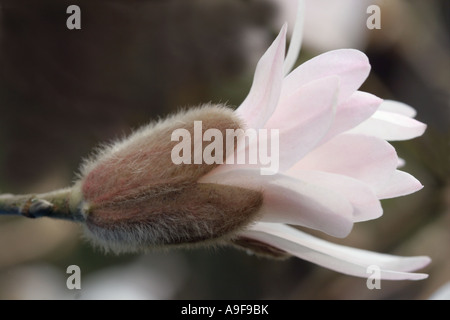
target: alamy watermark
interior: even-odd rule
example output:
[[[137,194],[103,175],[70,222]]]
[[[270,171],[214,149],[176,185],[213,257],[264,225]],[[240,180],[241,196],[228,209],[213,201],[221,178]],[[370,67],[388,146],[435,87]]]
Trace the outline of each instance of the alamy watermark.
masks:
[[[72,274],[67,278],[66,283],[66,285],[69,290],[73,290],[76,289],[80,290],[81,288],[81,270],[79,266],[75,265],[71,265],[67,267],[66,272],[68,274]]]
[[[67,7],[66,12],[66,13],[71,15],[66,19],[66,27],[70,30],[72,30],[77,29],[77,30],[81,29],[81,10],[79,6],[75,5],[71,5]]]
[[[171,141],[180,141],[173,148],[171,152],[171,159],[174,164],[220,164],[257,165],[260,170],[261,175],[272,175],[278,172],[279,166],[279,129],[226,129],[224,138],[222,130],[211,128],[203,131],[202,121],[194,121],[193,138],[189,130],[182,128],[177,129],[172,132]],[[204,148],[204,142],[209,142]]]
[[[371,15],[366,19],[366,25],[369,30],[377,29],[381,29],[381,10],[379,6],[377,5],[371,5],[367,7],[366,13]]]
[[[381,289],[381,269],[379,266],[375,265],[371,265],[367,267],[366,272],[368,274],[370,274],[366,282],[366,285],[369,290],[377,289]]]
[[[66,19],[66,27],[70,30],[81,30],[81,8],[77,5],[71,5],[66,8],[66,13],[71,15]],[[374,4],[367,7],[366,13],[370,15],[366,21],[366,25],[369,30],[377,29],[381,29],[381,10],[379,6]]]

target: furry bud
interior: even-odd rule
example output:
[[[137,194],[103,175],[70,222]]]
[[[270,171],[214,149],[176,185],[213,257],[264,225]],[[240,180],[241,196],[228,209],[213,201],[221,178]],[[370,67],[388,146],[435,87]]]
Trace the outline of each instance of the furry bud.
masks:
[[[76,183],[72,199],[85,217],[87,235],[97,245],[116,252],[144,250],[151,247],[162,247],[213,242],[230,239],[253,220],[262,203],[262,192],[239,187],[196,182],[219,164],[202,162],[175,164],[171,156],[172,152],[179,142],[172,139],[172,133],[178,129],[183,129],[192,136],[190,150],[202,154],[209,145],[203,141],[203,133],[209,129],[219,130],[223,137],[222,145],[223,149],[215,151],[215,157],[221,156],[222,161],[234,146],[227,146],[225,139],[226,129],[239,129],[242,125],[231,109],[217,105],[208,105],[179,113],[166,119],[143,127],[125,139],[100,149],[92,159],[86,161],[82,167],[80,180]],[[202,131],[200,137],[193,125],[197,120],[202,122]]]

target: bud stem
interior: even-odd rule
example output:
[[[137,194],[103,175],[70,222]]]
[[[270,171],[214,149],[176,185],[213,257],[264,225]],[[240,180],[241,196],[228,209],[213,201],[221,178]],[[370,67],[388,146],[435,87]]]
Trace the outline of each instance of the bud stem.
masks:
[[[75,221],[84,221],[84,217],[78,208],[73,208],[70,203],[72,188],[66,188],[59,190],[42,194],[17,195],[7,194],[0,195],[0,215],[21,215],[28,218],[32,218],[47,217]]]

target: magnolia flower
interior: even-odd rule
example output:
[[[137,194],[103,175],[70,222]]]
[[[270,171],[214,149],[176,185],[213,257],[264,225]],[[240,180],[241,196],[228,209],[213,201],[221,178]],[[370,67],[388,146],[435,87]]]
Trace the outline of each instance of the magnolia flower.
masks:
[[[370,66],[366,56],[357,50],[339,50],[326,53],[306,62],[287,75],[283,75],[286,35],[286,25],[257,65],[253,85],[248,96],[235,112],[223,106],[208,106],[180,113],[163,121],[145,127],[124,141],[111,145],[85,164],[80,181],[75,189],[86,221],[87,234],[100,246],[117,251],[133,251],[155,246],[181,246],[187,244],[229,243],[269,256],[293,255],[343,273],[365,277],[368,265],[379,265],[383,279],[422,279],[427,275],[409,273],[429,263],[428,257],[403,258],[339,246],[311,236],[288,225],[296,225],[319,230],[337,237],[345,237],[351,231],[353,223],[378,218],[383,214],[379,199],[401,196],[419,190],[422,186],[414,177],[397,169],[399,160],[394,149],[386,140],[403,140],[419,136],[425,131],[425,125],[413,119],[413,109],[401,103],[382,100],[373,95],[357,90],[369,74]],[[270,175],[261,175],[260,165],[230,164],[174,164],[169,156],[177,143],[169,139],[175,130],[182,128],[193,134],[195,121],[202,121],[204,131],[216,129],[224,133],[226,129],[253,128],[278,129],[280,172]],[[258,137],[235,151],[245,153],[251,144],[259,143]],[[219,155],[226,160],[227,149]]]
[[[16,211],[28,217],[47,216],[71,218],[84,224],[87,236],[95,245],[117,252],[141,251],[156,248],[230,244],[260,254],[273,257],[295,256],[342,273],[367,278],[367,266],[376,265],[381,269],[381,278],[394,280],[427,278],[426,274],[410,273],[429,264],[429,257],[399,257],[350,248],[328,242],[304,233],[292,226],[300,226],[321,231],[336,237],[348,236],[354,223],[377,218],[383,214],[380,199],[402,196],[419,190],[422,186],[412,175],[396,169],[401,162],[394,149],[386,140],[405,140],[419,136],[425,131],[425,125],[413,119],[415,112],[411,107],[398,102],[386,101],[358,89],[369,74],[370,67],[367,57],[357,50],[340,50],[324,53],[289,72],[301,42],[293,40],[285,61],[286,24],[257,65],[252,87],[245,101],[235,110],[223,105],[207,105],[178,113],[166,119],[145,126],[125,139],[102,148],[83,164],[79,179],[72,188],[39,196],[15,198],[7,195],[0,197],[0,211],[10,210],[14,203],[24,202]],[[247,152],[256,146],[277,144],[271,157],[278,157],[278,170],[263,173],[267,163],[233,163],[232,159],[249,159]],[[227,133],[251,130],[275,130],[275,136],[232,136],[230,145]],[[188,148],[180,148],[180,140],[190,136]],[[201,155],[208,154],[217,161],[202,161]],[[174,161],[173,155],[183,153],[180,161]],[[194,163],[186,161],[193,155]]]
[[[384,101],[373,95],[357,90],[369,74],[370,66],[367,58],[362,52],[355,50],[338,50],[325,53],[306,62],[283,78],[283,65],[286,29],[284,27],[279,36],[258,63],[252,88],[247,98],[236,111],[248,126],[259,128],[280,128],[280,172],[272,176],[259,174],[254,168],[236,168],[232,165],[222,165],[201,178],[200,182],[225,184],[263,191],[263,203],[259,211],[259,220],[239,233],[238,243],[255,244],[259,250],[282,251],[340,272],[367,278],[367,266],[378,265],[381,269],[383,279],[423,279],[427,275],[408,273],[428,264],[430,260],[426,257],[403,258],[340,246],[311,236],[288,225],[297,225],[322,231],[335,237],[345,237],[351,230],[354,223],[378,218],[383,214],[379,200],[406,195],[423,187],[412,175],[396,169],[401,162],[394,149],[386,140],[406,140],[422,135],[426,126],[412,118],[416,111],[405,104],[393,101]]]

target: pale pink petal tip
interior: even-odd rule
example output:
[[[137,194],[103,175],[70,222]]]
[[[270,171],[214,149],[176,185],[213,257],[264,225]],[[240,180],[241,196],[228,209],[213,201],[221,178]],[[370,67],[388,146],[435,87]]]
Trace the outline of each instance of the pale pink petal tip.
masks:
[[[398,159],[394,148],[384,140],[365,135],[348,134],[344,133],[337,136],[332,139],[325,144],[317,148],[307,155],[293,167],[294,169],[324,171],[350,177],[365,183],[372,187],[375,190],[385,186],[397,166]]]
[[[285,51],[287,25],[285,24],[277,37],[272,44],[260,59],[256,67],[255,73],[252,86],[248,95],[236,112],[246,123],[248,127],[257,129],[263,127],[274,111],[277,105],[281,91],[283,76],[283,67]]]
[[[398,101],[390,100],[384,100],[380,105],[378,109],[382,111],[386,111],[399,114],[412,118],[414,118],[417,114],[416,110],[412,107],[404,103]]]
[[[352,49],[341,49],[324,53],[305,62],[294,70],[284,79],[281,97],[283,99],[288,97],[296,91],[300,87],[312,81],[331,76],[338,76],[341,81],[341,85],[338,100],[338,104],[344,101],[361,86],[368,76],[370,71],[370,65],[367,56],[360,51]]]
[[[292,169],[286,172],[287,174],[296,178],[313,186],[318,186],[327,190],[331,193],[336,194],[340,197],[349,201],[353,207],[352,222],[358,222],[375,219],[381,216],[383,212],[379,199],[371,187],[361,181],[346,176],[318,171],[305,171]]]
[[[370,271],[374,267],[378,269],[378,276],[384,280],[419,280],[427,278],[428,275],[421,273],[413,273],[411,272],[422,268],[430,263],[431,259],[425,256],[409,257],[402,257],[372,252],[338,245],[312,236],[291,227],[285,225],[270,223],[257,223],[241,234],[242,236],[262,242],[285,251],[295,256],[335,271],[358,277],[367,278],[371,275]]]
[[[330,76],[307,84],[302,87],[289,98],[280,103],[273,115],[266,124],[265,128],[279,130],[280,148],[279,152],[280,156],[280,170],[285,171],[298,161],[318,144],[319,144],[328,131],[334,119],[336,104],[336,98],[339,92],[339,87],[340,83],[339,78],[335,76]]]
[[[337,107],[336,114],[333,124],[326,137],[324,140],[328,140],[340,133],[350,130],[369,118],[374,114],[383,100],[374,95],[360,91],[356,91],[344,102]]]
[[[365,121],[355,128],[350,131],[352,133],[366,134],[390,141],[397,141],[413,139],[422,135],[425,131],[427,126],[423,123],[403,114],[380,110],[379,110],[374,113],[372,117]]]
[[[378,188],[377,196],[381,199],[385,199],[398,197],[403,196],[414,193],[422,189],[423,185],[415,177],[410,174],[400,170],[396,170],[383,188]]]

